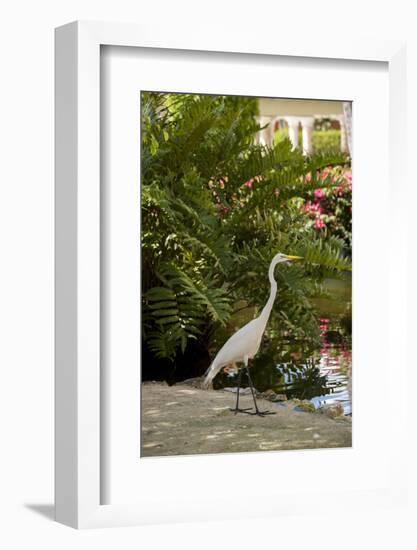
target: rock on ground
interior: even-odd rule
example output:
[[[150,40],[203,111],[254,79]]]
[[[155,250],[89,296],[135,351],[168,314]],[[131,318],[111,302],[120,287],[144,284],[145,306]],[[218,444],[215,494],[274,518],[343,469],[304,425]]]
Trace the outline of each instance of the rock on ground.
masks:
[[[330,418],[325,415],[294,410],[294,404],[290,402],[274,403],[258,398],[259,410],[275,410],[276,414],[263,417],[232,413],[229,409],[235,405],[236,394],[223,391],[204,390],[184,385],[167,386],[163,383],[150,382],[142,384],[142,406],[141,425],[142,429],[141,450],[142,457],[278,450],[299,449],[312,449],[336,447],[350,447],[352,443],[351,426],[349,419]],[[252,407],[253,403],[251,395],[243,395],[240,400],[240,407]]]

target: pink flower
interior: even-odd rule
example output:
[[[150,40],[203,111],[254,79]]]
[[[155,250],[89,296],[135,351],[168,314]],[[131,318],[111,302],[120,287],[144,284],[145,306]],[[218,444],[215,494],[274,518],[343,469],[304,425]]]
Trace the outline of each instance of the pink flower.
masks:
[[[321,189],[316,189],[314,192],[314,194],[315,198],[320,200],[321,199],[325,197],[325,194],[323,190]]]
[[[243,185],[248,188],[251,189],[253,186],[253,179],[249,179],[251,180],[246,181]]]
[[[319,230],[320,229],[325,228],[326,226],[325,222],[320,218],[316,218],[313,225],[314,228]]]
[[[304,206],[304,210],[309,213],[312,213],[317,215],[322,213],[323,212],[323,208],[321,207],[319,202],[311,203],[313,202],[308,201]]]
[[[346,171],[344,174],[345,178],[350,182],[352,182],[352,172],[350,171]]]
[[[329,319],[325,318],[321,318],[319,319],[320,323],[319,327],[321,332],[325,332],[328,330],[329,326]]]

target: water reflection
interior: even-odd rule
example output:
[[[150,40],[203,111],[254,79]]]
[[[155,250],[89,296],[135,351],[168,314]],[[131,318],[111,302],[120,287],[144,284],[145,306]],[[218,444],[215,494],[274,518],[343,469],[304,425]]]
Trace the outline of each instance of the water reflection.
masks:
[[[346,343],[336,344],[329,342],[326,337],[326,332],[323,333],[323,344],[320,353],[319,368],[321,373],[325,376],[327,381],[326,388],[327,391],[315,396],[311,400],[316,408],[333,402],[338,401],[342,404],[345,416],[352,414],[352,396],[351,392],[352,386],[351,382],[352,378],[352,354],[350,346]]]
[[[342,334],[331,325],[330,319],[321,319],[322,344],[318,355],[307,359],[304,364],[300,366],[289,364],[283,364],[277,365],[277,370],[283,377],[283,385],[278,389],[290,397],[296,397],[302,399],[309,399],[317,408],[337,402],[342,404],[345,415],[352,415],[351,379],[352,367],[352,356],[350,342],[345,339]],[[339,337],[337,342],[329,341],[336,333]]]

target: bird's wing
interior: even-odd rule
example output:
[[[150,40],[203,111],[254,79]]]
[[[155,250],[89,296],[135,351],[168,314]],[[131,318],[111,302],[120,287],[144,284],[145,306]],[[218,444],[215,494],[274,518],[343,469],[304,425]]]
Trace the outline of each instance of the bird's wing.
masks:
[[[230,337],[218,352],[206,373],[204,383],[207,387],[212,380],[221,369],[222,367],[232,363],[244,361],[246,357],[249,358],[254,356],[258,350],[263,331],[262,325],[258,317],[246,324]]]
[[[259,324],[258,319],[254,319],[242,327],[230,337],[219,351],[216,357],[216,362],[223,365],[238,361],[243,361],[245,356],[251,357],[256,353],[262,334],[259,334]]]

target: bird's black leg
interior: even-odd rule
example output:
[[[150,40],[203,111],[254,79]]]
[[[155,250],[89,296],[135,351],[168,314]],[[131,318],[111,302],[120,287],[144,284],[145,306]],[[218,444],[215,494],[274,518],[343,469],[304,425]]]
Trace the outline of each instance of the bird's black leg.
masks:
[[[255,408],[255,412],[251,413],[247,413],[253,415],[264,416],[274,414],[276,414],[276,412],[268,411],[269,410],[264,411],[260,411],[258,408],[255,395],[254,389],[251,378],[248,365],[247,367],[246,365],[246,369],[248,377],[252,395],[254,402]]]
[[[239,408],[239,395],[241,380],[242,373],[242,369],[239,369],[238,376],[237,396],[236,403],[236,407],[233,409],[229,409],[236,414],[239,412],[246,413],[247,411],[252,409],[252,407],[243,409]]]

